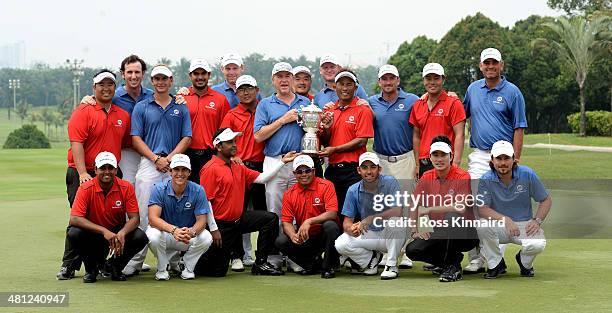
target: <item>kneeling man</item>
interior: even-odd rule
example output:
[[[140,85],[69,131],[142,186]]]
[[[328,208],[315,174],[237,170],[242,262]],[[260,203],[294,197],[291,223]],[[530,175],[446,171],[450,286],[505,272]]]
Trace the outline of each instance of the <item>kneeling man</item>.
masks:
[[[544,233],[540,226],[550,210],[552,203],[550,195],[534,171],[526,166],[519,166],[514,157],[514,150],[512,144],[506,141],[499,141],[493,144],[491,152],[491,169],[480,178],[478,194],[483,198],[483,205],[479,207],[479,215],[481,219],[487,219],[505,222],[503,226],[481,227],[477,228],[482,253],[486,260],[489,269],[483,276],[487,279],[493,279],[506,272],[506,264],[498,244],[511,243],[523,246],[521,250],[516,254],[515,258],[519,266],[521,276],[534,277],[533,261],[536,255],[542,252],[546,245]],[[531,198],[540,203],[534,218],[532,211]]]
[[[171,158],[170,168],[171,179],[157,184],[153,187],[149,201],[149,226],[145,232],[150,242],[149,247],[158,260],[155,280],[166,280],[170,278],[167,268],[169,263],[169,255],[178,251],[185,252],[183,259],[185,268],[181,273],[181,278],[186,280],[195,278],[194,268],[201,255],[205,253],[214,241],[209,231],[205,229],[207,222],[208,216],[212,216],[204,189],[199,185],[189,180],[191,165],[189,157],[183,154],[176,154]]]
[[[283,233],[276,239],[276,246],[284,254],[303,268],[300,274],[305,275],[315,274],[321,269],[321,278],[332,278],[336,276],[333,268],[338,262],[338,256],[333,244],[340,233],[338,222],[338,205],[334,185],[329,181],[315,176],[315,165],[313,159],[307,155],[300,155],[293,162],[293,168],[297,183],[284,193],[282,204],[282,212],[281,217]],[[325,253],[321,261],[321,252]],[[293,223],[295,221],[297,231]]]
[[[117,281],[125,281],[126,277],[121,271],[134,255],[146,247],[148,241],[144,232],[138,228],[140,218],[134,188],[130,183],[116,177],[117,171],[117,159],[111,152],[100,152],[95,159],[95,179],[82,183],[78,190],[72,206],[68,234],[68,239],[70,243],[82,257],[86,272],[83,278],[83,283],[96,283],[99,269],[104,269],[104,273],[110,271],[111,279]],[[126,223],[126,212],[129,219]],[[111,255],[107,261],[107,255]]]
[[[406,240],[406,228],[397,220],[401,213],[401,206],[389,207],[385,205],[381,208],[375,207],[374,199],[381,195],[395,195],[400,193],[399,183],[394,177],[380,174],[382,170],[378,156],[371,152],[366,152],[360,155],[357,170],[362,180],[349,187],[342,212],[345,217],[343,223],[344,232],[335,242],[336,250],[343,256],[348,257],[354,270],[367,275],[377,275],[377,264],[381,261],[382,253],[387,253],[386,265],[381,275],[381,279],[385,280],[397,278],[399,274],[397,264],[397,259]],[[396,220],[386,226],[384,225],[390,220]]]

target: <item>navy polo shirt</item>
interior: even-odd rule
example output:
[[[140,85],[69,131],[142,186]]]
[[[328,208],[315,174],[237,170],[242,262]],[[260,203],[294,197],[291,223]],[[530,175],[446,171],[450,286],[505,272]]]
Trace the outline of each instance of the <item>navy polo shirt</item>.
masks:
[[[236,107],[240,101],[234,90],[231,87],[225,80],[224,82],[216,85],[212,87],[212,89],[225,95],[232,109]],[[260,101],[262,100],[262,97],[260,93],[257,93],[257,100]]]
[[[315,95],[313,100],[316,105],[323,109],[326,104],[330,102],[335,103],[339,99],[335,90],[330,88],[326,84],[323,89],[322,89]],[[368,97],[364,89],[361,85],[358,85],[354,95],[362,99],[367,99]]]
[[[527,221],[533,218],[531,198],[538,202],[542,202],[548,197],[549,193],[535,172],[530,167],[519,165],[512,172],[512,182],[507,186],[500,180],[497,174],[494,170],[490,170],[481,177],[479,181],[478,194],[482,199],[485,205],[499,213],[509,217],[516,222]]]
[[[210,207],[203,187],[193,182],[189,181],[181,197],[177,197],[172,187],[172,180],[168,179],[155,185],[153,185],[148,205],[159,205],[162,209],[161,218],[168,223],[180,227],[192,227],[196,221],[196,216],[210,213]]]
[[[173,98],[171,102],[164,110],[152,97],[136,104],[132,115],[131,132],[131,136],[140,136],[154,154],[167,154],[171,153],[182,138],[192,136],[191,123],[188,109],[186,105],[178,105]]]
[[[279,100],[274,93],[272,96],[265,98],[259,103],[255,114],[254,127],[254,134],[263,127],[272,123],[283,116],[287,112],[292,109],[301,110],[302,107],[308,106],[310,102],[308,98],[297,94],[290,106]],[[301,126],[296,122],[292,122],[284,125],[275,132],[271,137],[266,140],[265,144],[264,155],[274,157],[293,151],[297,152],[301,151],[301,142],[304,132]]]
[[[405,92],[400,88],[397,99],[392,103],[388,102],[382,98],[382,93],[369,98],[369,102],[374,114],[374,139],[373,150],[380,154],[388,156],[395,156],[407,153],[413,149],[413,144],[412,140],[413,128],[409,122],[409,118],[414,102],[419,99],[415,94]]]
[[[125,85],[121,85],[116,89],[115,94],[112,100],[112,102],[120,107],[131,115],[136,104],[141,101],[145,99],[149,99],[153,97],[153,90],[141,86],[141,92],[139,97],[135,100],[128,94],[125,88]]]
[[[374,215],[391,208],[386,206],[381,211],[375,211],[373,208],[375,195],[366,191],[363,185],[363,180],[349,186],[341,214],[354,220],[363,220],[369,216]],[[400,187],[398,181],[392,176],[380,174],[378,181],[378,191],[377,195],[394,195],[400,191]],[[373,223],[369,225],[369,230],[380,231],[385,227],[376,227]]]
[[[525,103],[524,98],[518,87],[508,81],[502,76],[501,82],[493,88],[489,89],[484,79],[473,82],[468,88],[464,100],[464,106],[466,114],[466,118],[471,118],[471,126],[470,147],[482,150],[491,150],[493,143],[503,140],[513,143],[514,129],[527,128],[527,121],[525,111]]]

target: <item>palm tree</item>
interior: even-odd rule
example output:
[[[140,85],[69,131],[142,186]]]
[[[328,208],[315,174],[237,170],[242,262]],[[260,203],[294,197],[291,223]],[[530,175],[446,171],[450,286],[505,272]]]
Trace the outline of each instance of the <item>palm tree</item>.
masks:
[[[581,17],[576,17],[570,18],[564,17],[560,17],[554,22],[543,23],[544,25],[556,33],[560,41],[550,40],[548,41],[557,51],[562,58],[566,60],[569,65],[570,69],[576,73],[575,79],[578,84],[580,92],[580,136],[586,136],[585,95],[585,82],[591,66],[595,60],[601,56],[609,57],[610,40],[612,32],[611,18],[602,14],[593,14],[591,20]]]

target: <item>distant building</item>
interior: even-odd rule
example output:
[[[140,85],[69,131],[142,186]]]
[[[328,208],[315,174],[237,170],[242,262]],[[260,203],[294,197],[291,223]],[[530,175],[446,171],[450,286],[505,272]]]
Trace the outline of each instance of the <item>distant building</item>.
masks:
[[[0,46],[0,68],[25,68],[26,64],[25,55],[25,41],[19,41],[11,44]]]

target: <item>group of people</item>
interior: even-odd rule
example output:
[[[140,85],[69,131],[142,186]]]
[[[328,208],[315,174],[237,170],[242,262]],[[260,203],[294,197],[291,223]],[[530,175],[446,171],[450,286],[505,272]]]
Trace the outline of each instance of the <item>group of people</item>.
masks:
[[[320,274],[322,278],[333,278],[343,265],[354,274],[379,275],[383,280],[398,278],[400,267],[412,267],[412,260],[421,261],[445,283],[461,279],[463,273],[486,272],[484,278],[495,278],[507,271],[503,253],[507,242],[523,246],[515,258],[523,276],[534,276],[533,260],[547,245],[541,226],[551,207],[551,197],[533,170],[519,164],[526,121],[525,104],[520,90],[501,75],[504,64],[499,50],[491,47],[482,51],[479,65],[484,78],[470,84],[463,101],[443,89],[446,75],[440,63],[429,63],[421,70],[426,93],[422,98],[401,89],[398,68],[389,64],[381,66],[377,75],[381,93],[368,98],[354,71],[342,67],[334,54],[321,57],[319,71],[326,84],[313,96],[311,69],[283,62],[275,63],[271,73],[274,94],[262,98],[256,79],[247,74],[241,56],[232,52],[220,59],[225,82],[209,87],[212,68],[205,59],[192,59],[188,74],[192,85],[171,95],[174,74],[167,65],[155,65],[149,73],[153,91],[142,86],[148,65],[133,54],[121,61],[120,72],[125,84],[118,86],[114,72],[102,69],[93,78],[93,96],[87,96],[74,111],[67,127],[70,143],[66,181],[68,198],[71,208],[59,281],[73,278],[83,263],[85,269],[84,282],[95,282],[100,275],[119,281],[152,268],[143,262],[149,248],[157,260],[155,280],[168,280],[173,274],[187,280],[199,276],[223,277],[231,270],[239,272],[250,266],[253,275],[284,275],[284,269],[303,275]],[[298,122],[302,108],[315,104],[323,111],[317,135],[322,147],[316,154],[301,154],[303,130]],[[461,168],[466,119],[470,119],[470,145],[474,150],[468,157],[467,172]],[[379,200],[403,194],[409,202]],[[463,252],[468,252],[470,263],[462,269]],[[256,248],[251,245],[252,232],[258,232]],[[540,203],[536,212],[531,209],[531,198]],[[373,138],[373,152],[367,152],[368,139]],[[468,202],[470,194],[481,201]]]

